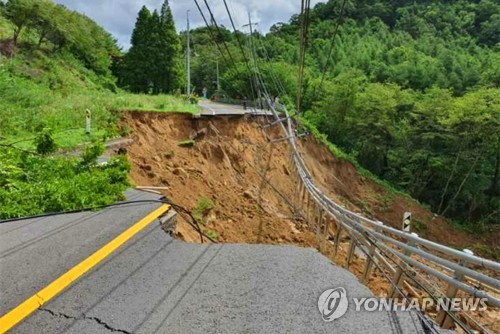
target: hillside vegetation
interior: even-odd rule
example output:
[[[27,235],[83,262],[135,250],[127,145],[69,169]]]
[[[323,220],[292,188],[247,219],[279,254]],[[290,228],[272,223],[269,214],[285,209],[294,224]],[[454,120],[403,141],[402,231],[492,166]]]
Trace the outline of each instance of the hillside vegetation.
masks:
[[[449,217],[476,232],[500,221],[500,55],[499,51],[500,21],[500,5],[495,0],[467,1],[407,1],[403,0],[347,1],[342,12],[343,0],[331,0],[317,5],[311,12],[302,105],[302,118],[326,135],[329,140],[370,172],[430,206],[434,212]],[[213,27],[196,29],[193,33],[195,56],[193,69],[196,81],[215,89],[211,82],[215,75],[217,59],[220,64],[223,88],[233,97],[252,96],[252,91],[246,83],[249,77],[239,43],[249,52],[248,36],[222,28],[221,34]],[[298,69],[300,16],[294,15],[288,23],[275,24],[267,35],[254,31],[253,42],[263,76],[272,95],[277,96],[291,109],[295,108]],[[226,42],[236,64],[231,63],[227,54],[219,55],[210,36],[217,36],[218,43]],[[333,37],[337,22],[341,23],[335,41]]]
[[[318,136],[325,134],[333,151],[365,169],[364,173],[375,177],[429,205],[434,212],[452,219],[473,232],[485,231],[500,220],[500,108],[499,3],[493,0],[457,1],[361,0],[331,0],[316,5],[311,14],[300,119]],[[136,110],[197,112],[197,108],[171,96],[151,94],[178,92],[184,86],[179,39],[185,43],[185,33],[177,34],[168,1],[157,11],[143,7],[138,15],[129,53],[122,53],[111,36],[87,17],[46,0],[0,0],[0,83],[0,134],[4,143],[31,150],[44,146],[31,140],[36,136],[54,141],[55,147],[70,148],[79,143],[126,134],[127,129],[119,129],[116,124],[123,110]],[[205,86],[213,94],[216,90],[215,79],[219,67],[222,87],[229,98],[254,98],[250,83],[253,76],[244,60],[254,53],[270,93],[295,110],[299,51],[298,37],[302,18],[296,14],[286,23],[277,23],[266,36],[254,30],[251,41],[248,33],[235,32],[213,25],[192,31],[192,83],[198,95]],[[84,134],[84,118],[87,108],[93,114],[93,135]],[[337,23],[341,24],[334,40]],[[143,94],[134,95],[125,90]],[[239,26],[247,22],[235,22]]]
[[[126,134],[127,129],[118,129],[117,123],[122,111],[129,110],[173,111],[197,113],[197,107],[186,103],[183,99],[165,95],[135,95],[120,90],[116,85],[116,79],[113,73],[113,59],[120,56],[121,52],[112,36],[87,17],[50,1],[36,0],[13,0],[0,3],[0,219],[107,204],[123,198],[122,192],[128,185],[128,164],[123,157],[114,158],[105,166],[98,166],[96,159],[103,151],[102,140]],[[60,150],[71,150],[81,143],[87,143],[88,149],[83,149],[82,158],[61,156]],[[92,133],[88,136],[85,132],[85,116],[88,109],[92,114]]]

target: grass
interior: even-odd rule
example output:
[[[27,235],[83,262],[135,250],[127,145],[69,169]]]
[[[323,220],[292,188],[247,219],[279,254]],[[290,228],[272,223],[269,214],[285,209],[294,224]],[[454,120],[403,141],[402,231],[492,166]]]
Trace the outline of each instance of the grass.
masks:
[[[207,221],[209,212],[214,208],[215,204],[211,199],[201,196],[198,200],[195,208],[192,214],[200,226],[201,231],[207,235],[212,239],[217,240],[217,236],[216,232],[212,230],[207,228]]]
[[[178,143],[178,146],[183,147],[192,147],[197,143],[193,140],[184,140],[186,141],[182,141]]]
[[[201,196],[198,200],[195,208],[192,214],[195,219],[202,225],[206,225],[207,217],[208,214],[211,209],[213,209],[214,205],[213,201],[203,196]]]
[[[98,74],[88,69],[68,51],[37,50],[32,46],[36,39],[26,30],[21,37],[19,54],[8,59],[0,54],[0,144],[10,147],[0,146],[0,219],[26,216],[47,212],[61,211],[108,204],[124,199],[123,192],[129,185],[128,179],[129,165],[125,157],[119,156],[111,159],[108,164],[101,166],[96,161],[103,151],[102,143],[104,139],[126,134],[130,129],[118,129],[118,122],[124,111],[139,111],[199,113],[199,107],[188,102],[185,98],[163,95],[155,96],[126,93],[118,89],[110,74]],[[94,143],[81,148],[83,157],[51,155],[52,150],[43,153],[39,146],[37,151],[43,155],[23,152],[19,149],[33,151],[37,149],[36,137],[41,133],[47,133],[51,148],[53,143],[60,150],[71,150],[83,143]],[[0,39],[11,37],[13,27],[0,16]],[[92,111],[92,131],[90,135],[85,134],[86,110]]]
[[[103,149],[94,145],[86,149],[82,157],[46,156],[25,153],[9,148],[0,148],[0,204],[0,219],[23,217],[49,212],[55,212],[85,208],[108,204],[124,199],[123,191],[129,186],[128,177],[129,165],[125,156],[119,156],[111,159],[106,166],[102,166],[97,163],[97,158]]]
[[[452,225],[455,229],[464,231],[472,235],[479,235],[483,234],[487,232],[487,229],[484,224],[471,223],[467,221],[452,221]]]
[[[85,133],[85,128],[80,128],[78,129],[71,129],[58,132],[53,134],[53,138],[58,148],[64,151],[68,151],[73,149],[79,145],[86,143],[90,143],[96,140],[101,139],[106,137],[107,131],[103,129],[92,131],[90,135]],[[30,137],[16,138],[15,141],[3,140],[3,144],[12,144],[16,147],[28,150],[34,150],[36,146],[35,143],[35,137],[31,136]]]
[[[92,72],[87,70],[72,57],[64,54],[54,60],[41,52],[35,52],[28,55],[19,55],[12,59],[0,58],[0,134],[10,142],[31,138],[42,128],[48,127],[54,131],[56,141],[61,147],[70,148],[87,140],[84,133],[86,109],[92,111],[92,125],[95,136],[102,136],[106,131],[117,132],[116,125],[123,112],[130,111],[177,112],[195,114],[199,113],[199,106],[186,102],[183,98],[167,95],[156,96],[126,93],[117,89],[112,82],[97,76]],[[102,88],[108,86],[112,89]]]
[[[487,257],[492,258],[495,260],[500,260],[500,252],[489,246],[482,244],[474,244],[467,247],[467,249],[469,249],[477,253]]]
[[[419,220],[414,218],[412,222],[412,226],[417,232],[422,233],[426,231],[427,229],[427,225],[423,222]]]

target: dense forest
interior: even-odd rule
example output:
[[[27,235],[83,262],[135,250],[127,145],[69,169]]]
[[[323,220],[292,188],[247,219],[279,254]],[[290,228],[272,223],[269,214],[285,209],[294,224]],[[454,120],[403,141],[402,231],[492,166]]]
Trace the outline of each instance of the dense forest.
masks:
[[[464,223],[473,223],[478,229],[488,223],[498,223],[500,219],[500,45],[500,4],[493,0],[469,1],[425,1],[383,0],[346,1],[342,12],[343,0],[332,0],[316,5],[311,14],[303,94],[302,117],[316,126],[334,143],[374,174],[431,206],[434,211]],[[286,23],[275,24],[267,35],[254,30],[251,42],[246,34],[221,27],[220,33],[213,25],[192,31],[194,54],[193,76],[198,90],[205,86],[215,90],[216,67],[219,62],[222,87],[231,97],[253,96],[248,84],[250,77],[245,67],[243,54],[238,47],[241,41],[249,55],[249,45],[255,46],[260,67],[271,94],[280,96],[293,110],[297,86],[299,47],[300,15],[295,15]],[[229,53],[223,48],[217,48],[212,41],[215,36],[218,44],[227,43]],[[340,26],[336,40],[332,38],[338,21]],[[332,49],[332,61],[327,60]]]
[[[316,127],[353,160],[372,173],[430,206],[434,212],[478,228],[500,221],[500,4],[496,0],[457,1],[359,0],[330,0],[316,5],[310,14],[310,24],[306,51],[301,120]],[[109,130],[115,120],[113,111],[123,108],[165,110],[164,96],[157,101],[152,95],[184,91],[185,79],[182,57],[186,43],[186,32],[177,33],[168,1],[157,11],[143,7],[138,14],[128,53],[119,49],[113,37],[87,17],[47,0],[0,0],[0,45],[1,57],[0,79],[10,84],[0,86],[2,113],[9,113],[0,118],[1,135],[19,137],[37,133],[48,125],[54,129],[75,127],[86,107],[95,108],[98,123]],[[194,90],[200,95],[204,87],[216,94],[217,68],[220,74],[221,94],[233,98],[252,97],[251,74],[245,62],[255,49],[260,69],[272,95],[277,96],[293,112],[298,88],[299,33],[302,17],[296,14],[286,23],[276,23],[265,35],[257,29],[235,32],[209,19],[210,26],[192,30],[192,81]],[[123,90],[150,95],[127,95]],[[248,22],[236,22],[237,28]]]

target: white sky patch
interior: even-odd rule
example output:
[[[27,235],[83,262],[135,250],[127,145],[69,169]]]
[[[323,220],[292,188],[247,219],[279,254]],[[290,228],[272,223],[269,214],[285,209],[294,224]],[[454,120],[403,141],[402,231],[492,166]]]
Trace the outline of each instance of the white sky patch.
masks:
[[[128,49],[130,45],[130,38],[138,12],[144,4],[151,10],[160,8],[164,0],[55,0],[55,2],[65,5],[69,9],[84,13],[101,25],[115,37],[124,49]],[[267,33],[272,25],[279,22],[288,22],[291,16],[300,11],[301,0],[227,0],[229,7],[238,30],[248,22],[248,12],[250,11],[252,20],[259,23],[259,30]],[[186,11],[190,9],[191,28],[203,26],[204,22],[193,0],[170,0],[178,31],[186,29]],[[212,10],[217,23],[232,29],[224,4],[222,0],[207,0]],[[198,0],[201,7],[210,23],[210,17],[203,0]],[[313,6],[321,0],[311,0]]]

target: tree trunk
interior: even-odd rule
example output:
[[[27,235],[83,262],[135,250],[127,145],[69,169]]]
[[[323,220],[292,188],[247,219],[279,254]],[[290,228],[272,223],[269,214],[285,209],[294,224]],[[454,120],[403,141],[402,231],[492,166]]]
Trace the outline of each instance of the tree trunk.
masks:
[[[474,169],[481,155],[481,154],[482,153],[478,154],[474,162],[466,175],[462,181],[457,191],[453,197],[449,202],[446,208],[439,215],[444,216],[454,202],[461,192],[463,187],[467,181]]]
[[[420,188],[419,184],[422,177],[423,178],[425,171],[425,167],[427,167],[431,155],[427,154],[425,161],[422,162],[418,171],[413,176],[413,181],[412,179],[410,191],[412,193],[420,193]]]
[[[489,191],[492,197],[495,197],[500,195],[500,142],[498,142],[497,145],[497,150],[495,168],[495,172],[492,181],[491,187]]]
[[[43,42],[44,41],[47,34],[47,32],[42,32],[41,31],[40,36],[37,47],[39,50]]]
[[[453,167],[452,171],[448,179],[443,192],[441,196],[440,205],[439,203],[438,211],[436,212],[441,212],[445,197],[448,191],[449,186],[454,175],[456,171],[456,168],[458,164],[460,157],[461,153],[461,149],[460,149],[456,157]]]
[[[18,38],[22,29],[22,26],[19,27],[18,27],[14,30],[13,41],[15,46],[17,46],[18,42]]]

